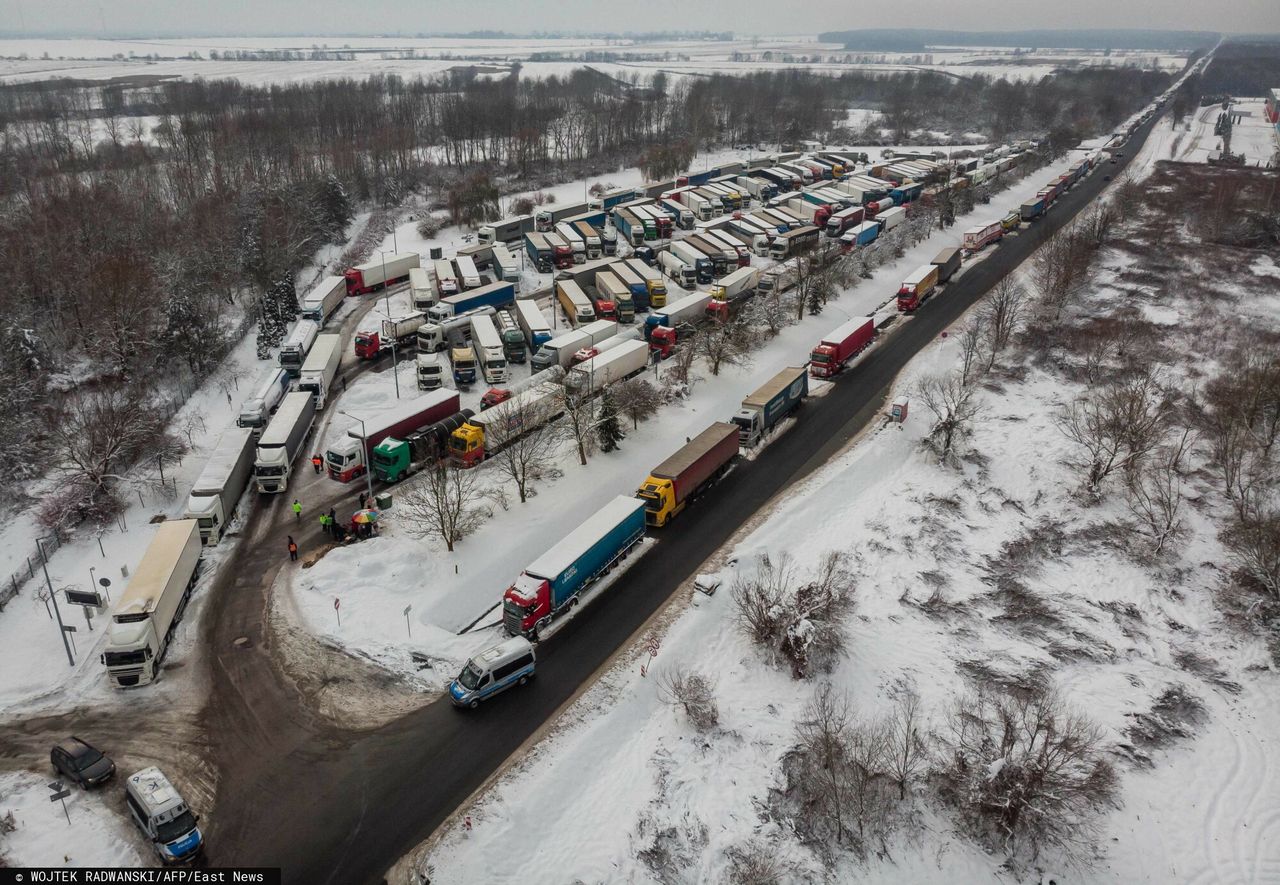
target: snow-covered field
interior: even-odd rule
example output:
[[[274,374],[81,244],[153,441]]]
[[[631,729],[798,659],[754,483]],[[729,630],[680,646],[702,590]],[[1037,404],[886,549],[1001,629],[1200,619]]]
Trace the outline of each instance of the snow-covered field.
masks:
[[[574,60],[586,53],[612,53],[633,56],[614,62],[585,62],[604,73],[620,78],[661,70],[677,77],[800,67],[832,74],[854,69],[894,71],[933,69],[961,76],[988,75],[1013,79],[1040,78],[1060,66],[1133,65],[1178,69],[1184,62],[1182,56],[1145,52],[1025,51],[1015,58],[1012,49],[937,49],[920,55],[900,53],[845,53],[840,45],[818,43],[814,37],[769,37],[723,41],[634,42],[625,40],[512,38],[508,40],[394,37],[302,37],[286,38],[195,38],[140,40],[65,39],[0,39],[0,79],[23,80],[70,77],[98,80],[128,76],[230,78],[256,84],[389,74],[407,77],[425,76],[457,66],[491,63],[500,67],[520,60],[523,76],[536,78],[564,74],[585,63]],[[209,57],[214,52],[290,50],[306,53],[315,49],[354,54],[350,59],[314,61],[229,61]],[[535,53],[558,53],[568,60],[529,61]]]
[[[1233,126],[1230,147],[1232,154],[1243,154],[1248,166],[1267,166],[1274,163],[1280,146],[1274,127],[1267,122],[1264,113],[1264,98],[1239,98],[1232,101],[1230,113],[1241,115],[1240,121]],[[1224,146],[1222,137],[1214,134],[1215,123],[1222,112],[1221,105],[1198,108],[1183,121],[1182,125],[1165,134],[1166,150],[1158,155],[1156,159],[1171,159],[1184,162],[1205,163],[1211,152],[1220,152]]]
[[[139,852],[136,833],[127,817],[121,792],[110,788],[88,792],[74,787],[64,803],[50,801],[49,778],[28,772],[0,774],[0,823],[8,813],[13,815],[14,832],[6,834],[0,824],[0,856],[9,866],[96,867],[136,867],[152,864],[153,858]]]
[[[636,647],[566,712],[552,736],[522,757],[468,812],[472,827],[448,826],[416,864],[435,881],[728,882],[733,854],[755,847],[775,862],[779,881],[963,882],[1232,883],[1280,881],[1280,682],[1264,642],[1225,617],[1216,602],[1227,556],[1216,536],[1225,508],[1216,480],[1201,472],[1203,451],[1187,474],[1186,533],[1168,557],[1149,562],[1124,543],[1137,540],[1117,489],[1096,506],[1082,502],[1068,442],[1056,422],[1061,408],[1084,388],[1019,353],[1002,360],[980,396],[985,406],[957,466],[943,466],[922,446],[932,415],[915,399],[906,425],[882,424],[784,498],[766,520],[733,540],[713,564],[725,588],[710,598],[688,589],[672,603],[655,660]],[[1109,756],[1120,771],[1120,805],[1104,814],[1096,856],[1073,868],[1051,851],[1019,877],[957,830],[954,816],[922,790],[904,827],[865,862],[839,850],[834,869],[800,841],[776,792],[786,786],[781,766],[814,688],[768,660],[737,627],[729,588],[737,576],[750,576],[764,555],[790,554],[805,572],[831,549],[850,555],[858,603],[846,632],[849,650],[828,677],[863,723],[887,713],[905,683],[915,686],[936,729],[952,701],[975,684],[1048,682],[1101,727]],[[1248,275],[1273,276],[1277,263],[1261,256],[1233,277],[1222,300],[1208,305],[1170,285],[1137,300],[1139,316],[1170,331],[1157,344],[1173,378],[1213,371],[1214,361],[1184,329],[1248,322],[1274,332],[1280,324],[1280,302],[1254,296]],[[1106,252],[1072,317],[1106,316],[1136,297],[1125,275],[1143,271],[1130,255]],[[711,677],[720,724],[702,733],[660,696],[659,679],[682,667]],[[1000,601],[993,563],[1051,525],[1066,539],[1033,555],[1018,578],[1042,608],[1043,620]],[[1161,693],[1181,686],[1204,710],[1178,722],[1169,742],[1143,746],[1133,728]],[[949,335],[921,354],[895,386],[895,394],[908,393],[920,377],[957,366],[960,335]],[[1158,154],[1167,143],[1157,138],[1143,154]]]

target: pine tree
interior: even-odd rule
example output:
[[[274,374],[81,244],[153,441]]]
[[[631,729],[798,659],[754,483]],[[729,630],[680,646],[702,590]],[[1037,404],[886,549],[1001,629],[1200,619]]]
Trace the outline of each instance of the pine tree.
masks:
[[[598,413],[597,434],[601,450],[606,453],[617,450],[624,436],[618,417],[618,411],[611,394],[607,391],[602,394]]]
[[[316,188],[314,203],[321,220],[321,226],[326,234],[335,242],[340,242],[353,216],[352,203],[341,181],[331,173]]]

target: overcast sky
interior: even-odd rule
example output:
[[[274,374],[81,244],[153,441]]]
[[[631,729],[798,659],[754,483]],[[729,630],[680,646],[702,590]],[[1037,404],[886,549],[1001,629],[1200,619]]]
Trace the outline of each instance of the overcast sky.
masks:
[[[593,0],[254,0],[0,0],[0,30],[11,34],[68,32],[83,36],[238,34],[400,34],[451,32],[485,29],[524,32],[555,30],[608,31],[637,30],[731,30],[740,34],[800,34],[847,28],[914,26],[974,30],[1033,28],[1151,28],[1251,32],[1280,32],[1280,0],[971,0],[897,0],[891,3],[851,3],[827,0],[645,0],[637,2],[601,2]]]

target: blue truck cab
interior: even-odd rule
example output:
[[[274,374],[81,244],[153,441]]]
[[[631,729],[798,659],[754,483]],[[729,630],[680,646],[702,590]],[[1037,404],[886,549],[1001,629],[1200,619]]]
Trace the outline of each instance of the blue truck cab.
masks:
[[[458,707],[476,708],[483,701],[516,685],[524,685],[535,676],[536,653],[533,645],[521,635],[507,639],[483,651],[469,659],[459,676],[452,681],[449,688],[451,702]]]

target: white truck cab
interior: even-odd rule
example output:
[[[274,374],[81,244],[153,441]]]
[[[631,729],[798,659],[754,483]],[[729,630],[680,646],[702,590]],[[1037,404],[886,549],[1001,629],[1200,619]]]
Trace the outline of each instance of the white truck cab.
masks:
[[[154,846],[162,862],[169,864],[190,863],[202,853],[203,841],[197,816],[192,812],[176,789],[158,767],[152,766],[131,775],[126,782],[126,803],[131,817]]]
[[[439,353],[419,353],[416,357],[416,371],[417,385],[420,390],[434,390],[443,386],[445,374],[444,367],[444,361]]]

